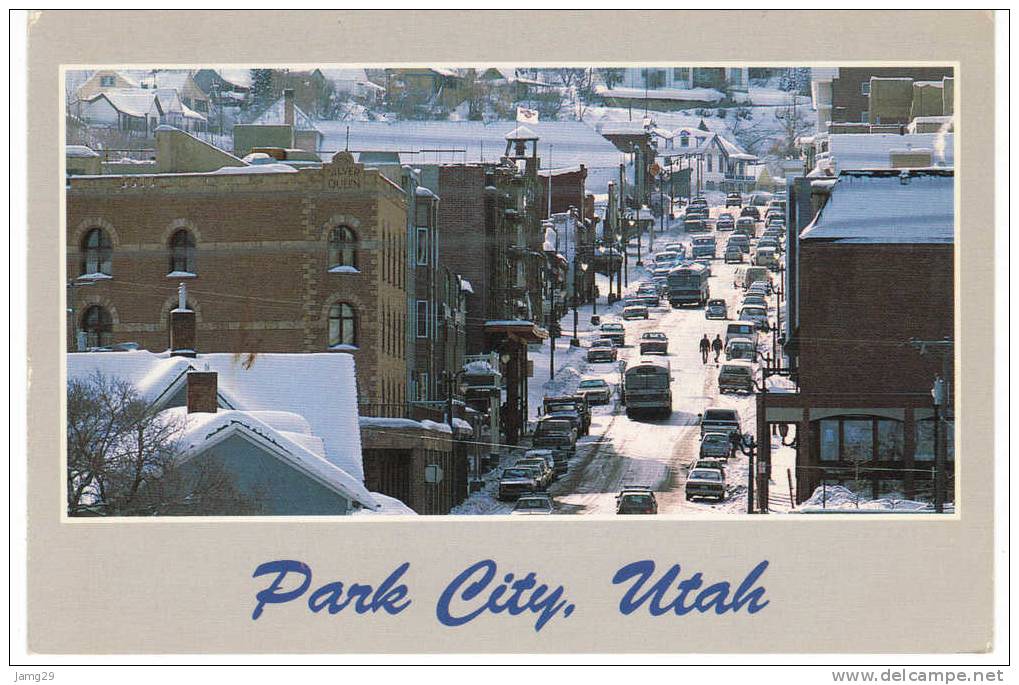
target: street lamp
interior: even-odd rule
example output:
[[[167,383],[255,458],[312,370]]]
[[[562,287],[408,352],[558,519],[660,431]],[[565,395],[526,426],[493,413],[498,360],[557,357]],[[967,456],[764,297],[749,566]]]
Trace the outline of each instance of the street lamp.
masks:
[[[580,343],[578,336],[578,281],[578,265],[580,272],[586,272],[588,267],[587,263],[579,262],[577,257],[575,257],[574,272],[573,295],[573,336],[570,342],[571,346],[578,347]]]

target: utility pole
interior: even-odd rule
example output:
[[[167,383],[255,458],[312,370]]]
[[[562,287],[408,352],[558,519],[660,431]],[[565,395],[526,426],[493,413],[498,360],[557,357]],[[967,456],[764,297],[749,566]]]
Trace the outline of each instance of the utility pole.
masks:
[[[940,354],[942,362],[942,374],[934,378],[931,391],[934,414],[934,446],[935,454],[934,477],[934,508],[936,513],[943,513],[947,494],[947,434],[945,426],[952,407],[952,364],[954,353],[954,341],[947,336],[940,340],[924,340],[910,339],[910,345],[919,350],[922,357],[929,352]]]
[[[748,457],[747,482],[747,513],[750,514],[754,513],[754,489],[755,491],[754,480],[756,475],[755,470],[755,457],[757,445],[756,440],[753,435],[744,436],[738,433],[731,433],[730,440],[734,447],[739,450]]]
[[[618,240],[622,255],[621,254],[622,261],[617,274],[617,299],[621,299],[623,286],[623,271],[625,267],[627,259],[627,250],[624,242],[625,236],[625,228],[623,224],[622,218],[624,214],[625,198],[625,163],[620,163],[619,201],[617,205],[617,222]]]

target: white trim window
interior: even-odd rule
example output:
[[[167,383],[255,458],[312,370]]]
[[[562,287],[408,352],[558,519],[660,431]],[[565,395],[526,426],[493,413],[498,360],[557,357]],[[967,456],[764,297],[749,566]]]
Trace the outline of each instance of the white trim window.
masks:
[[[429,302],[426,300],[417,300],[416,305],[416,314],[415,318],[416,334],[416,338],[427,338],[429,330]]]
[[[416,231],[416,265],[428,265],[429,241],[429,229],[426,227],[418,227]]]

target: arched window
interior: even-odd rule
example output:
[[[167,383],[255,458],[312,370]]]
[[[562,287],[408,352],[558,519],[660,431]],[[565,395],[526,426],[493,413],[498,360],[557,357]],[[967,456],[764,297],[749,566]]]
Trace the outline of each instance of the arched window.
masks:
[[[349,303],[339,303],[331,306],[329,312],[329,346],[346,345],[357,346],[357,324],[355,310]]]
[[[173,233],[169,241],[170,273],[195,273],[196,269],[195,260],[196,245],[193,235],[185,229],[180,229]]]
[[[356,268],[356,246],[357,238],[351,227],[341,226],[331,230],[329,234],[329,252],[328,256],[329,268],[347,267]]]
[[[83,254],[82,267],[82,275],[89,275],[98,274],[111,275],[112,271],[111,265],[112,257],[112,243],[106,231],[100,228],[94,228],[85,235],[81,246]]]
[[[82,315],[81,329],[86,335],[87,347],[107,347],[113,343],[113,324],[111,315],[106,309],[98,305],[94,305],[87,308]]]

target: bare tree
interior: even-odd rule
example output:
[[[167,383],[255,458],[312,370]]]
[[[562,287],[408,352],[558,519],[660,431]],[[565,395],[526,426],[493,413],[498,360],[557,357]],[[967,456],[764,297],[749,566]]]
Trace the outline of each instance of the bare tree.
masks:
[[[771,152],[782,159],[797,155],[796,139],[804,135],[810,131],[811,125],[806,115],[805,108],[799,106],[798,101],[799,96],[795,93],[790,94],[790,104],[776,112],[776,118],[781,125],[780,136],[773,146]]]
[[[746,106],[739,106],[731,109],[731,116],[726,118],[726,129],[734,140],[751,154],[760,155],[762,145],[773,136],[774,131],[765,126],[763,122],[754,120],[753,108]]]
[[[179,439],[184,425],[169,418],[139,396],[131,383],[96,372],[87,378],[69,380],[67,395],[67,504],[69,515],[129,516],[148,515],[193,515],[257,513],[262,507],[262,494],[242,495],[236,488],[230,475],[212,455],[205,455],[199,460],[181,464]]]

